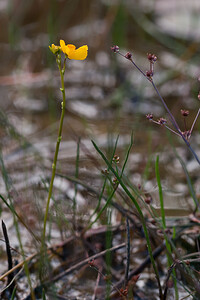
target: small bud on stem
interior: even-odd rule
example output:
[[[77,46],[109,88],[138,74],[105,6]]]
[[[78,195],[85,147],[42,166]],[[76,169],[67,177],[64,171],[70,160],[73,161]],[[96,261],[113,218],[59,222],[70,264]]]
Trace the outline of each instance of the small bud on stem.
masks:
[[[157,61],[157,56],[154,54],[147,53],[147,57],[150,62],[153,63]]]
[[[153,73],[152,70],[148,70],[150,71],[146,71],[146,77],[150,80],[152,80]]]
[[[132,54],[129,52],[127,52],[125,56],[125,58],[130,60],[132,58]]]
[[[146,117],[148,120],[152,120],[153,118],[153,114],[147,114]]]
[[[165,125],[167,122],[167,120],[163,118],[160,118],[158,121],[158,123],[162,124],[160,125]]]
[[[181,112],[182,116],[187,117],[189,115],[189,111],[187,110],[182,110],[181,108]]]
[[[112,48],[111,46],[111,50],[115,53],[119,52],[119,47],[116,45],[115,44]]]

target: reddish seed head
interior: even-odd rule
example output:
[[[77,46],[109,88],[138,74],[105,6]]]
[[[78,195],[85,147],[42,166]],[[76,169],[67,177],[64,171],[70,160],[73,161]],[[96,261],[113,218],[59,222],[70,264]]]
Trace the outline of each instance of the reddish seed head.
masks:
[[[147,53],[147,57],[149,61],[153,63],[157,61],[157,56],[154,54]]]
[[[119,52],[119,48],[116,44],[115,46],[111,47],[111,50],[116,53]]]
[[[181,108],[181,112],[182,116],[187,117],[189,115],[189,111],[185,110],[182,110]]]
[[[150,195],[146,197],[145,200],[146,204],[149,204],[147,205],[151,204],[152,200],[152,197]]]
[[[129,52],[127,52],[125,56],[125,58],[129,59],[129,61],[132,57],[132,54]]]
[[[148,120],[152,120],[153,118],[153,114],[147,114],[146,117]]]
[[[113,162],[118,163],[119,163],[120,157],[118,155],[114,155],[113,160],[112,158]]]
[[[121,288],[120,291],[122,295],[127,296],[128,292],[128,289],[126,287],[125,289]]]
[[[105,170],[101,170],[101,173],[104,175],[109,175],[109,172],[106,168]]]
[[[153,75],[153,72],[151,71],[146,71],[146,75],[150,80]]]
[[[165,125],[167,122],[167,120],[163,118],[161,118],[157,121],[162,125]]]
[[[92,267],[94,266],[94,261],[95,263],[94,259],[89,261],[88,260],[88,264]]]
[[[114,185],[117,185],[118,183],[118,181],[116,177],[115,178],[114,177],[112,181]]]

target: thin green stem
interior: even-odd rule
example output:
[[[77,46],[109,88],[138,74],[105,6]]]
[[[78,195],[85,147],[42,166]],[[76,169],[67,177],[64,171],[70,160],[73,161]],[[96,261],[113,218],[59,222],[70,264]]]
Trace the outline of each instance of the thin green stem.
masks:
[[[164,204],[162,188],[160,177],[159,166],[159,156],[157,156],[156,159],[155,167],[156,175],[157,182],[159,191],[159,195],[161,210],[162,221],[163,229],[166,229],[166,222],[165,217]]]
[[[64,118],[66,101],[65,96],[64,78],[65,68],[65,62],[64,60],[64,65],[62,69],[61,63],[61,59],[60,55],[58,55],[56,60],[58,65],[59,70],[61,79],[61,89],[63,100],[61,104],[61,115],[58,133],[58,136],[56,146],[53,163],[52,166],[52,172],[50,184],[49,189],[48,197],[46,205],[46,209],[44,219],[43,231],[42,238],[42,251],[45,247],[46,229],[47,220],[49,209],[50,201],[52,194],[53,186],[56,170],[57,161],[60,143],[62,138],[62,134],[63,122]]]

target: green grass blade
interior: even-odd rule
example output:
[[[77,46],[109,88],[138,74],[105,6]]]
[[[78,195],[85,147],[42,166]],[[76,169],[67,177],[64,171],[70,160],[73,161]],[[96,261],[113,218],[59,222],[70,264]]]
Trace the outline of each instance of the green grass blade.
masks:
[[[167,229],[166,228],[166,224],[165,213],[163,195],[161,181],[160,177],[159,166],[159,157],[157,154],[155,165],[156,177],[159,191],[159,195],[161,211],[162,222],[163,230]],[[164,235],[166,245],[167,253],[168,266],[170,267],[172,264],[173,263],[172,258],[172,251],[171,246],[166,235]],[[175,269],[172,270],[173,276],[174,287],[175,293],[175,299],[177,300],[179,299],[177,285],[176,274]]]
[[[17,286],[15,284],[15,286],[12,293],[11,298],[11,300],[14,300],[16,294],[16,290]]]
[[[87,229],[91,228],[94,223],[96,223],[96,222],[100,217],[104,210],[107,208],[111,201],[115,193],[116,189],[113,189],[113,190],[110,195],[107,199],[105,204],[100,211],[93,222],[88,225]]]
[[[73,206],[73,225],[75,230],[76,226],[76,218],[77,202],[77,198],[76,200],[78,190],[77,185],[77,183],[75,183],[74,185],[74,189]],[[79,137],[77,144],[76,162],[75,169],[75,178],[77,178],[78,180],[79,174],[79,164],[80,148],[80,139]]]
[[[46,300],[46,297],[44,287],[42,290],[42,299],[45,300]]]
[[[122,165],[121,176],[120,176],[121,178],[124,172],[124,170],[126,166],[129,156],[131,148],[132,148],[133,142],[133,133],[132,131],[131,137],[131,141],[129,146],[127,152],[123,166]]]
[[[110,195],[106,201],[106,203],[100,211],[95,219],[87,228],[87,229],[91,228],[93,224],[97,221],[105,209],[110,203],[112,199],[113,195],[114,197],[115,190],[112,191]],[[107,180],[108,178],[106,177],[104,181],[104,183],[100,193],[97,205],[91,217],[90,218],[90,222],[92,218],[95,214],[96,214],[100,206],[104,191],[106,187]],[[112,153],[110,161],[112,164],[112,160],[114,156],[116,151],[119,138],[119,134],[116,139],[114,147]],[[109,167],[108,170],[109,172]]]
[[[162,220],[163,228],[166,229],[165,213],[164,206],[163,195],[161,182],[160,178],[159,167],[159,155],[158,157],[157,155],[155,164],[156,178],[157,182],[159,191],[159,195],[161,211]]]
[[[138,212],[139,213],[143,228],[147,243],[147,247],[149,252],[149,254],[151,261],[157,280],[159,288],[160,297],[162,298],[162,290],[159,278],[158,270],[157,269],[154,258],[153,257],[151,245],[149,236],[145,221],[142,211],[137,201],[131,193],[124,183],[121,178],[113,168],[109,161],[95,143],[93,140],[92,142],[96,150],[100,155],[109,168],[115,176],[117,179],[122,188],[130,199],[131,199],[136,208]]]
[[[95,214],[96,214],[99,209],[101,204],[101,200],[103,196],[104,191],[106,186],[107,178],[105,178],[102,189],[101,190],[100,194],[98,198],[98,202],[96,207],[90,218],[89,222],[90,224],[91,220]]]

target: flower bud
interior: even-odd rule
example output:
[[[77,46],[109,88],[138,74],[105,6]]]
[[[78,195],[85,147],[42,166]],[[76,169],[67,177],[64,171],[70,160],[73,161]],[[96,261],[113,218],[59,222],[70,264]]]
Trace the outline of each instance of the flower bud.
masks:
[[[147,205],[151,204],[152,200],[152,198],[149,194],[145,199],[146,204],[149,204]]]
[[[127,52],[125,56],[125,58],[130,60],[132,58],[132,54],[129,52]]]
[[[165,125],[167,122],[167,120],[163,118],[161,118],[157,121],[162,125]]]
[[[187,117],[189,115],[189,111],[185,110],[182,110],[181,108],[181,112],[182,116]]]
[[[53,54],[56,54],[60,52],[60,47],[53,44],[50,46],[49,47],[49,48]]]
[[[119,52],[119,48],[116,44],[115,46],[111,47],[111,50],[116,53]]]
[[[157,61],[157,56],[154,54],[149,54],[151,53],[147,54],[147,57],[149,61],[153,63]]]
[[[146,117],[148,120],[152,120],[153,118],[153,114],[147,114]]]
[[[152,75],[153,77],[153,72],[151,71],[146,71],[146,77],[150,79],[151,79]]]

